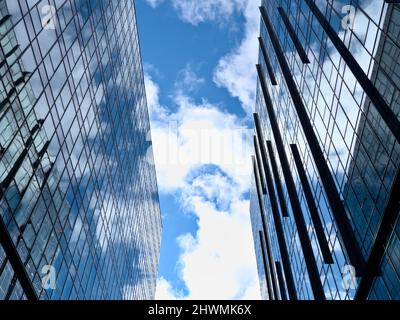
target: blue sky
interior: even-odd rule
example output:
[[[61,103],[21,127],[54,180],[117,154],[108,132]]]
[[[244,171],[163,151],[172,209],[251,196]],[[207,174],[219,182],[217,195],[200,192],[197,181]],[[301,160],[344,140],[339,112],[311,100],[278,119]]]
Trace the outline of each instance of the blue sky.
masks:
[[[157,298],[230,299],[259,298],[259,290],[249,214],[249,198],[251,139],[251,125],[250,116],[253,109],[256,84],[254,65],[257,61],[258,3],[244,0],[137,0],[136,6],[143,64],[145,72],[147,97],[151,116],[153,147],[157,171],[163,220],[163,235],[157,292]]]

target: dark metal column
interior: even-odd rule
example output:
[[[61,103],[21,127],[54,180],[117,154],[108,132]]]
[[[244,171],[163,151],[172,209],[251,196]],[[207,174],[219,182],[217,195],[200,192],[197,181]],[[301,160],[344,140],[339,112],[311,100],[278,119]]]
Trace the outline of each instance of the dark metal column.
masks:
[[[253,116],[255,124],[255,128],[256,134],[257,139],[255,139],[255,144],[259,147],[255,150],[260,150],[262,163],[263,164],[264,172],[264,178],[267,174],[267,170],[266,165],[268,160],[267,159],[267,154],[266,150],[265,145],[262,140],[264,140],[260,121],[258,113],[254,113]]]
[[[261,251],[262,255],[262,259],[263,263],[265,276],[267,284],[268,298],[270,300],[275,300],[275,299],[271,286],[271,282],[270,277],[271,271],[269,267],[269,264],[267,260],[264,244],[263,234],[262,231],[259,231],[259,238]]]
[[[278,84],[274,73],[273,68],[269,59],[268,54],[263,41],[261,37],[258,38],[260,47],[263,57],[264,61],[266,65],[267,69],[271,82],[272,85],[275,86]]]
[[[283,217],[289,217],[289,215],[284,195],[281,180],[279,175],[277,163],[275,157],[273,150],[271,141],[266,141],[267,143],[267,147],[271,164],[271,166],[274,178],[277,191],[280,205],[282,212]]]
[[[0,242],[3,249],[21,286],[28,300],[39,300],[37,295],[23,263],[12,240],[1,216],[0,217]]]
[[[322,300],[326,299],[319,274],[318,268],[309,237],[307,228],[301,208],[293,178],[291,172],[289,163],[285,151],[283,142],[273,106],[260,65],[257,65],[257,69],[260,82],[272,130],[274,136],[283,173],[285,179],[293,214],[297,229],[303,254],[305,259],[305,264],[306,264],[311,286],[313,291],[314,298],[317,300]]]
[[[264,211],[264,207],[259,178],[257,164],[255,159],[253,155],[252,159],[253,167],[253,172],[255,180],[257,196],[260,211],[260,215],[262,220],[262,227],[264,231],[264,235],[267,230],[267,225],[265,220]],[[265,275],[267,284],[268,296],[270,300],[274,300],[274,294],[272,284],[272,277],[271,270],[269,267],[269,263],[266,256],[263,238],[262,235],[263,234],[260,230],[260,246],[262,250],[262,256]]]
[[[297,51],[300,58],[304,64],[309,64],[310,62],[305,51],[302,46],[297,36],[295,31],[292,26],[283,8],[284,7],[278,7],[278,11],[284,23],[284,24],[288,31],[290,37]]]
[[[256,158],[258,165],[258,170],[260,178],[263,194],[266,194],[267,192],[265,182],[265,178],[264,173],[262,169],[262,162],[260,154],[260,150],[256,136],[254,136],[253,139],[254,146],[256,157]]]
[[[282,260],[285,277],[287,282],[287,286],[290,300],[297,300],[297,295],[295,287],[293,275],[291,267],[290,260],[287,247],[282,223],[276,198],[271,175],[269,167],[268,162],[265,162],[264,165],[266,176],[267,187],[269,196],[272,214],[274,222],[275,229],[277,236],[278,244]],[[255,119],[259,120],[258,114],[254,114]]]
[[[278,261],[275,262],[278,277],[280,290],[281,298],[281,300],[287,300],[285,285],[284,278],[283,280],[283,275],[281,265],[282,264]]]
[[[300,180],[305,196],[311,217],[315,230],[317,237],[318,243],[323,257],[326,264],[332,264],[334,263],[330,249],[325,235],[324,230],[320,216],[313,196],[311,187],[301,160],[300,154],[296,145],[292,143],[291,148],[294,160],[299,176]]]
[[[261,15],[273,46],[284,77],[301,125],[306,138],[315,163],[333,214],[344,247],[351,264],[355,267],[358,274],[363,275],[365,261],[359,247],[342,201],[318,141],[307,113],[306,109],[291,73],[289,66],[286,60],[278,39],[267,13],[265,7],[260,7]]]

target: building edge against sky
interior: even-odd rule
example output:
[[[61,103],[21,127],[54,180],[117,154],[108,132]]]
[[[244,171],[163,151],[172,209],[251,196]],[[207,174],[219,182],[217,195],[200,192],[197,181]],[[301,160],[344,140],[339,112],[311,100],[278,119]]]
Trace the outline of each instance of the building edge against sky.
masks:
[[[151,149],[149,117],[147,107],[134,1],[54,1],[52,6],[32,2],[0,0],[0,70],[1,74],[0,103],[0,198],[0,299],[153,299],[155,294],[162,226],[153,156]]]
[[[352,1],[351,5],[342,1],[291,1],[271,0],[262,1],[257,96],[251,200],[251,215],[261,294],[264,299],[358,299],[400,299],[400,229],[398,196],[400,188],[400,150],[399,146],[400,132],[400,72],[399,68],[400,44],[400,4],[389,1]]]

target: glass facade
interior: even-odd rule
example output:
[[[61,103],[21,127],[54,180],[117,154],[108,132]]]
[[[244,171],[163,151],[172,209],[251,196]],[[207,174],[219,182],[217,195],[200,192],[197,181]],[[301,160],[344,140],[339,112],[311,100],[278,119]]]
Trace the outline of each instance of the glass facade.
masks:
[[[400,280],[399,207],[395,195],[399,187],[400,85],[399,53],[400,47],[400,5],[395,1],[356,1],[271,0],[262,2],[256,114],[256,134],[254,168],[250,207],[262,295],[266,299],[298,299],[400,299]],[[280,286],[278,265],[282,270],[283,282]],[[268,260],[268,238],[270,242],[271,252]],[[267,257],[263,261],[263,251]]]
[[[1,74],[0,95],[0,215],[0,299],[153,299],[155,292],[161,236],[161,219],[150,135],[150,129],[136,21],[134,2],[129,0],[120,1],[58,0],[50,1],[0,0],[0,70]]]

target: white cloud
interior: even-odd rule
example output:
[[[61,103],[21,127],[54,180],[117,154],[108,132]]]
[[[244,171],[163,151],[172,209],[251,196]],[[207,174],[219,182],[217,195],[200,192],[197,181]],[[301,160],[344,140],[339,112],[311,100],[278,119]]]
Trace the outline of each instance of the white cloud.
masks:
[[[241,299],[244,300],[257,300],[261,299],[260,296],[260,286],[257,280],[252,285],[248,286]]]
[[[205,79],[198,76],[197,75],[193,70],[191,65],[187,64],[185,68],[179,72],[178,77],[179,79],[176,84],[176,89],[180,92],[193,92],[197,91],[199,87],[205,83]]]
[[[235,115],[223,112],[213,105],[204,100],[200,104],[196,104],[188,97],[179,92],[174,98],[174,102],[179,107],[175,113],[170,113],[167,108],[160,105],[158,95],[159,89],[150,76],[146,75],[146,89],[152,123],[152,137],[154,154],[158,176],[160,192],[172,192],[183,187],[186,178],[193,168],[205,165],[217,165],[230,176],[234,176],[240,187],[241,193],[248,189],[250,168],[251,140],[250,132]]]
[[[249,201],[241,199],[241,193],[233,194],[228,210],[222,211],[216,209],[215,203],[208,198],[208,190],[204,190],[204,196],[199,196],[197,191],[198,183],[195,187],[188,185],[185,191],[186,203],[198,219],[198,230],[195,236],[185,234],[176,239],[182,251],[178,266],[180,270],[182,279],[186,285],[189,294],[185,296],[180,292],[175,291],[170,282],[163,278],[158,279],[156,299],[162,299],[249,299],[260,299],[260,292],[256,268],[249,214]],[[211,185],[205,185],[205,189],[221,187],[220,184],[215,186]],[[225,191],[230,189],[230,185],[222,186]],[[229,185],[229,180],[224,181]],[[204,177],[198,177],[201,181]]]
[[[189,292],[188,299],[239,299],[250,296],[255,299],[259,298],[259,290],[250,289],[258,285],[252,236],[249,214],[249,201],[242,198],[240,193],[235,190],[230,195],[229,207],[224,210],[217,210],[214,199],[210,198],[206,189],[204,195],[200,197],[196,191],[185,195],[186,203],[190,203],[191,210],[198,219],[198,230],[195,237],[187,234],[179,238],[178,242],[183,252],[180,258],[181,275],[187,286]],[[231,189],[229,181],[225,180],[226,186],[205,184],[205,189],[214,188],[213,193],[220,188],[225,191]],[[196,179],[204,179],[200,177]]]
[[[220,87],[226,88],[232,96],[238,98],[247,114],[251,114],[254,109],[256,88],[256,75],[255,64],[257,60],[258,50],[258,44],[257,39],[259,32],[259,18],[258,1],[248,1],[246,6],[243,7],[243,13],[246,19],[245,28],[245,34],[244,38],[239,46],[235,48],[232,52],[221,58],[215,71],[214,76],[214,82]]]
[[[221,58],[215,70],[213,79],[216,85],[222,88],[226,88],[233,97],[238,98],[244,110],[250,115],[254,109],[256,89],[256,75],[255,64],[257,60],[258,50],[258,44],[257,39],[259,32],[259,12],[258,7],[261,1],[231,0],[171,0],[173,6],[182,20],[193,25],[197,25],[206,22],[214,22],[225,25],[229,22],[232,27],[232,17],[235,13],[243,15],[245,19],[245,24],[244,37],[240,44],[225,56]],[[194,74],[187,74],[190,76]]]
[[[184,94],[185,86],[178,84],[176,95],[173,100],[178,108],[173,113],[161,105],[158,97],[160,89],[150,76],[146,75],[146,88],[152,122],[152,130],[153,148],[157,171],[160,192],[167,193],[181,194],[182,206],[187,212],[197,217],[198,229],[195,235],[183,234],[177,240],[181,250],[178,268],[189,293],[185,295],[181,292],[176,292],[170,282],[163,278],[159,279],[157,287],[157,299],[210,299],[259,298],[258,280],[249,214],[249,201],[244,197],[249,188],[251,141],[248,130],[235,115],[221,111],[218,107],[204,100],[197,104]],[[191,74],[188,83],[198,83],[198,78]],[[192,86],[186,86],[189,92]]]
[[[158,85],[153,80],[151,76],[146,73],[144,77],[146,91],[146,95],[149,111],[149,115],[151,119],[152,124],[159,123],[160,121],[164,122],[167,121],[167,110],[160,105],[159,96],[159,92],[160,90]]]
[[[247,1],[243,0],[204,0],[200,1],[196,0],[171,0],[172,4],[182,20],[191,24],[196,25],[203,22],[209,21],[220,22],[218,23],[226,22],[229,17],[237,11],[242,9]]]
[[[244,0],[200,0],[202,1],[194,0],[170,0],[171,4],[182,21],[195,25],[208,21],[222,24],[226,23],[233,14],[240,12],[246,7],[247,3],[252,1]],[[151,7],[155,8],[161,4],[165,0],[145,0]]]
[[[157,7],[162,3],[165,1],[163,0],[145,0],[152,8],[156,8]]]
[[[178,292],[174,290],[172,286],[165,278],[161,277],[157,280],[156,299],[157,300],[175,300],[183,298],[183,294]]]

